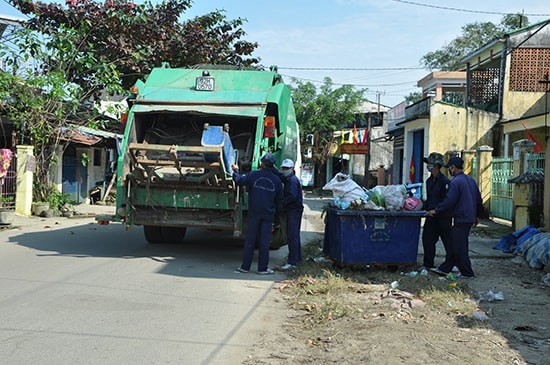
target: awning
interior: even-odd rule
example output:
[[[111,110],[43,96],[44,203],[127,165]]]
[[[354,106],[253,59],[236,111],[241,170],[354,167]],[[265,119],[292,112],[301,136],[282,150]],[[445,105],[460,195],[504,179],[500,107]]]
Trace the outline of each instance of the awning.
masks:
[[[71,142],[85,145],[92,146],[97,144],[107,139],[112,139],[114,140],[122,138],[122,135],[105,131],[92,129],[87,127],[81,126],[70,126],[68,127],[61,127],[60,135],[60,139]]]

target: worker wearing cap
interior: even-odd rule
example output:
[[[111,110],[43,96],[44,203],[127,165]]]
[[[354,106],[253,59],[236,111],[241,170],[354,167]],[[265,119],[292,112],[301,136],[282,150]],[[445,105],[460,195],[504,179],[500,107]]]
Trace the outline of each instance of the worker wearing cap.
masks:
[[[282,210],[283,189],[281,180],[274,170],[275,160],[274,156],[268,153],[261,158],[261,168],[246,174],[239,174],[238,165],[232,165],[233,179],[238,186],[247,186],[248,196],[248,212],[247,229],[245,239],[242,265],[235,270],[240,273],[247,273],[250,269],[257,239],[259,238],[258,273],[262,275],[273,274],[273,270],[268,268],[269,260],[269,247],[273,223],[275,215]]]
[[[447,274],[451,272],[453,266],[457,266],[460,271],[459,277],[473,278],[474,274],[469,256],[469,235],[471,228],[479,222],[479,218],[483,211],[482,198],[478,187],[474,179],[463,173],[463,167],[464,161],[459,157],[454,157],[450,158],[445,166],[453,177],[450,184],[446,198],[434,209],[427,212],[428,216],[434,216],[442,214],[446,212],[452,212],[454,221],[451,230],[451,244],[446,256],[445,261],[434,271],[439,274]]]
[[[284,159],[281,165],[282,178],[284,185],[284,191],[282,204],[284,213],[286,218],[286,226],[288,250],[289,251],[287,263],[279,268],[282,271],[294,269],[301,260],[301,249],[300,232],[303,209],[303,194],[300,181],[294,171],[294,162],[290,159]]]
[[[436,253],[436,245],[440,237],[446,252],[450,249],[450,236],[452,224],[452,216],[451,212],[443,212],[443,213],[432,217],[428,216],[425,221],[422,233],[423,257],[423,265],[426,269],[430,269],[434,268],[434,261]],[[423,209],[429,211],[434,209],[443,201],[447,194],[450,179],[439,170],[445,165],[442,154],[436,152],[432,152],[422,160],[427,164],[427,169],[431,174],[426,180],[426,199],[424,202]]]

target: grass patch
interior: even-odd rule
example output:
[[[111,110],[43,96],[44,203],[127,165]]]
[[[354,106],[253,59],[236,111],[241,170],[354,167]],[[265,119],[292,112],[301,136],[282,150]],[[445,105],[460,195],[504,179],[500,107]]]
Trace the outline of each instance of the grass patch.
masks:
[[[304,246],[303,251],[304,259],[295,270],[289,273],[289,279],[282,284],[280,289],[290,306],[304,314],[304,323],[310,325],[325,324],[329,321],[345,318],[365,318],[375,311],[387,310],[387,308],[398,311],[404,308],[410,309],[415,302],[442,312],[464,315],[470,315],[476,306],[466,282],[454,281],[431,274],[425,275],[408,276],[406,272],[393,268],[372,266],[354,267],[341,267],[324,257],[318,241]],[[395,288],[391,287],[394,282],[399,285]]]

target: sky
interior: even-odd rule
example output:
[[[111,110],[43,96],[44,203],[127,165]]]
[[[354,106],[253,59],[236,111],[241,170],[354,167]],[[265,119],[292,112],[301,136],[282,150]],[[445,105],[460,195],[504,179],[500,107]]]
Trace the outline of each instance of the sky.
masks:
[[[370,100],[390,107],[399,104],[409,93],[422,91],[415,85],[430,72],[422,68],[420,60],[426,53],[438,50],[460,35],[462,26],[469,23],[490,21],[498,24],[505,13],[522,13],[528,16],[530,24],[550,18],[550,0],[487,0],[483,1],[465,0],[459,2],[455,0],[282,0],[271,1],[251,0],[195,0],[192,6],[184,15],[189,18],[217,10],[223,10],[229,19],[246,18],[243,28],[247,33],[244,39],[257,42],[259,46],[254,54],[264,66],[277,65],[286,83],[294,78],[320,86],[325,77],[330,77],[336,87],[349,83],[360,89],[367,89],[365,96]],[[0,0],[0,14],[16,16],[17,12],[4,0]]]

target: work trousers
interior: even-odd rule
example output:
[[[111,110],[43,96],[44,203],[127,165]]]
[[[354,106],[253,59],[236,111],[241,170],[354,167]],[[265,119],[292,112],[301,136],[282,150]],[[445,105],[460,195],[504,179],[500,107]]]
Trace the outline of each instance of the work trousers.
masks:
[[[287,241],[289,253],[288,256],[288,264],[292,265],[296,265],[300,262],[302,258],[301,251],[301,242],[300,238],[301,222],[302,218],[303,210],[293,209],[285,212],[286,217],[287,231]]]
[[[258,257],[258,271],[263,271],[267,270],[269,261],[269,247],[274,217],[265,217],[255,214],[248,214],[247,231],[245,239],[243,257],[241,268],[246,270],[250,270],[256,244],[257,240],[259,242]]]
[[[469,256],[469,234],[473,224],[471,223],[457,223],[455,222],[451,230],[451,241],[450,250],[447,251],[445,262],[440,265],[439,269],[444,272],[448,273],[452,271],[453,266],[456,266],[460,271],[463,276],[474,277],[474,273],[471,266],[471,262]]]
[[[435,267],[434,265],[434,261],[436,253],[436,245],[440,237],[446,253],[450,250],[451,233],[452,225],[452,217],[435,216],[437,217],[427,217],[424,223],[422,236],[423,254],[424,252],[423,261],[423,266],[429,268]]]

